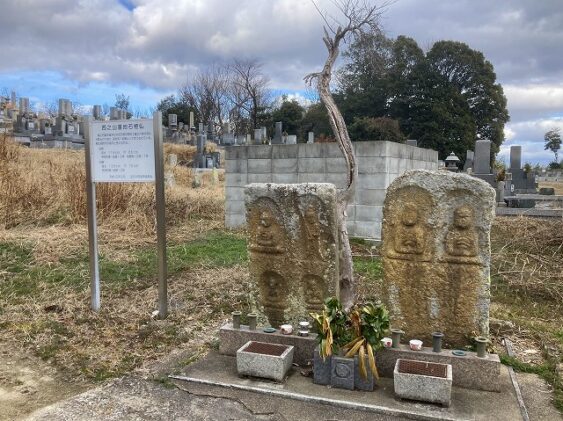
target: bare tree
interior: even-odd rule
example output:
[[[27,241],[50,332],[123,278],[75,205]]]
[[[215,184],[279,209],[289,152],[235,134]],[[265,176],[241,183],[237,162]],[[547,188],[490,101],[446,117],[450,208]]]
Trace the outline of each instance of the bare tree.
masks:
[[[229,94],[229,88],[231,83],[231,79],[228,70],[225,66],[213,65],[205,69],[198,71],[179,91],[180,101],[185,102],[188,106],[196,109],[202,122],[222,126],[223,122],[228,118],[230,101]]]
[[[269,80],[262,72],[262,64],[258,61],[254,59],[252,60],[234,60],[233,64],[229,67],[233,77],[233,81],[231,89],[232,97],[234,111],[239,118],[245,114],[248,116],[253,130],[257,128],[260,116],[269,106],[269,95],[268,86]]]
[[[352,256],[347,227],[347,207],[354,198],[355,188],[358,172],[356,158],[344,119],[334,100],[330,90],[330,84],[334,65],[339,53],[340,44],[347,41],[349,37],[359,35],[365,27],[372,30],[379,26],[379,19],[384,8],[388,6],[389,2],[378,5],[374,5],[367,0],[331,0],[332,5],[336,8],[340,18],[336,18],[321,10],[315,0],[311,0],[314,6],[324,20],[324,35],[323,39],[328,55],[322,71],[310,74],[305,77],[306,82],[311,85],[315,82],[320,97],[328,112],[330,124],[347,165],[347,182],[346,187],[338,192],[337,208],[339,224],[339,238],[341,249],[339,261],[340,279],[340,299],[345,307],[349,308],[353,303],[355,298],[355,284],[354,280]]]

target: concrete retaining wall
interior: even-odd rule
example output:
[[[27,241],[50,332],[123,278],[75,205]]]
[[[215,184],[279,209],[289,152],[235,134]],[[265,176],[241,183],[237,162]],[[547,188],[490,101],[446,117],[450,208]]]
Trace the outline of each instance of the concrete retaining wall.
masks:
[[[337,143],[318,143],[313,144],[279,145],[256,145],[227,147],[225,157],[225,193],[226,197],[225,224],[226,228],[237,228],[245,225],[244,186],[250,183],[288,183],[327,182],[343,188],[346,182],[346,164]],[[348,229],[351,236],[379,240],[381,236],[382,210],[386,189],[397,176],[410,169],[437,169],[438,155],[436,151],[386,141],[354,142],[354,147],[358,161],[359,176],[356,190],[355,203],[348,208]]]

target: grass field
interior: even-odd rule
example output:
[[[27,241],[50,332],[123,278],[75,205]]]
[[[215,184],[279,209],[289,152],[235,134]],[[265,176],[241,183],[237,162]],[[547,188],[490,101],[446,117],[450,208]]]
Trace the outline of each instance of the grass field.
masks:
[[[176,186],[167,188],[168,260],[170,316],[164,321],[151,317],[157,302],[157,294],[153,191],[148,186],[116,185],[101,194],[99,239],[102,288],[102,309],[98,314],[89,310],[88,251],[83,191],[82,155],[76,152],[28,150],[10,145],[0,146],[0,195],[0,340],[16,353],[28,353],[38,356],[70,377],[79,377],[90,383],[121,375],[185,346],[200,344],[203,350],[216,345],[216,330],[233,309],[250,310],[252,286],[249,282],[245,233],[223,230],[223,187],[209,179],[198,189],[191,188],[192,175],[187,168],[166,168],[176,174]],[[496,218],[492,234],[492,291],[491,328],[495,350],[502,353],[501,338],[508,337],[515,344],[516,359],[503,357],[503,361],[519,370],[539,373],[553,385],[555,404],[563,410],[563,390],[556,366],[563,361],[563,222],[559,220]],[[378,298],[382,280],[382,270],[377,248],[362,241],[353,241],[354,261],[360,299]]]

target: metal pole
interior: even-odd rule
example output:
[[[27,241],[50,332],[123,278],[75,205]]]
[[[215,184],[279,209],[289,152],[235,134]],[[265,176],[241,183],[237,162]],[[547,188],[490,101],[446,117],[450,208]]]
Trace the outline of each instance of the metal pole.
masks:
[[[162,112],[158,111],[153,114],[155,161],[155,183],[156,205],[157,222],[158,272],[159,285],[158,286],[158,298],[159,302],[158,315],[160,319],[165,319],[168,313],[167,284],[166,238],[165,203],[164,174],[163,141],[162,124]]]
[[[85,153],[86,175],[87,208],[88,220],[89,252],[90,284],[91,282],[91,307],[93,311],[99,311],[100,307],[100,284],[98,258],[97,231],[96,210],[96,195],[95,184],[92,180],[91,144],[91,119],[89,116],[85,118]]]

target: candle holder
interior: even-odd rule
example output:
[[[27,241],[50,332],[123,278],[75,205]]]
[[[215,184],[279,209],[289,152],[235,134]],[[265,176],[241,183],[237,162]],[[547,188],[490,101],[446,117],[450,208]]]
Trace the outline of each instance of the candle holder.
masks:
[[[233,328],[236,329],[240,329],[241,315],[242,314],[241,311],[233,311],[232,314],[232,320]]]
[[[392,348],[399,348],[401,337],[405,332],[399,329],[391,329],[392,337]]]
[[[257,320],[257,314],[255,313],[249,313],[247,316],[249,330],[256,330]]]
[[[434,332],[432,333],[433,343],[433,352],[439,353],[442,349],[442,340],[444,336],[444,334],[440,332]]]

